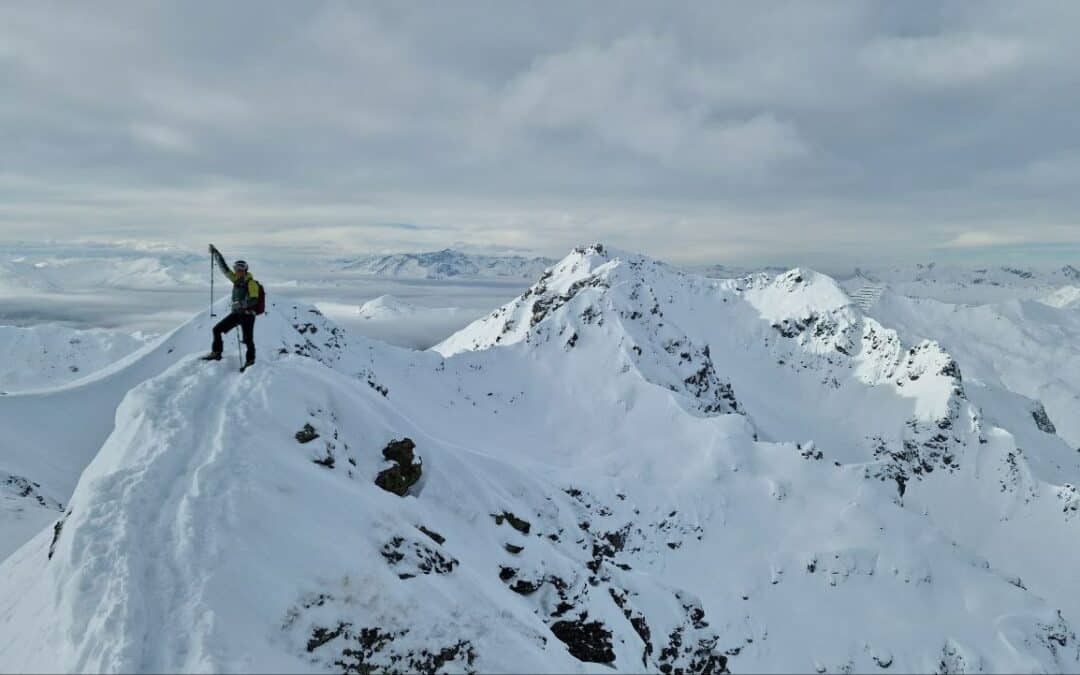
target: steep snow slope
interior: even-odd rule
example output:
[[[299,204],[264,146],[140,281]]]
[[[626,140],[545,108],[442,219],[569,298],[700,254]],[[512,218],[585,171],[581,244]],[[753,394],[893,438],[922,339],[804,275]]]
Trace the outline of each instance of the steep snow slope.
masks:
[[[1037,426],[1061,437],[1074,448],[1080,448],[1080,312],[1068,307],[1058,308],[1036,301],[1018,301],[974,306],[949,304],[929,299],[908,298],[890,293],[886,295],[872,311],[874,316],[912,336],[934,336],[962,363],[967,378],[982,385],[1010,391],[1033,400],[1020,406],[1026,427]]]
[[[1075,555],[1078,455],[1053,435],[1037,432],[1025,419],[1031,408],[1019,408],[1020,430],[984,422],[980,408],[969,401],[959,364],[935,342],[904,343],[896,333],[856,310],[836,283],[824,276],[796,270],[772,278],[760,275],[742,280],[714,281],[685,276],[647,259],[592,248],[568,257],[521,297],[437,347],[446,355],[513,343],[548,352],[537,361],[553,360],[553,352],[594,344],[590,362],[610,362],[606,376],[633,371],[670,390],[689,412],[722,411],[726,402],[747,415],[760,438],[808,443],[826,460],[857,467],[869,478],[890,481],[900,503],[922,508],[956,540],[976,548],[991,546],[996,564],[1021,576],[1047,597],[1056,597],[1075,616],[1080,615],[1080,584],[1055,568],[1056,562]],[[1015,537],[1033,544],[1021,550],[1008,550]],[[1062,549],[1049,555],[1044,538]],[[994,418],[1005,420],[1003,406],[997,405]]]
[[[54,519],[56,510],[67,501],[81,473],[113,429],[116,407],[131,388],[163,371],[183,357],[207,349],[213,319],[203,312],[181,327],[86,378],[56,388],[0,397],[0,470],[0,558],[21,545],[33,531],[27,521],[40,524],[42,518]],[[256,340],[261,360],[277,359],[280,351],[302,351],[327,361],[342,359],[344,335],[312,308],[287,304],[273,304],[257,325]],[[352,350],[347,362],[359,372],[364,368],[355,361],[360,350]],[[226,360],[236,367],[236,357]]]
[[[964,418],[953,363],[934,343],[923,343],[907,351],[894,333],[857,313],[842,290],[829,278],[798,269],[773,278],[762,275],[740,280],[717,281],[684,275],[658,262],[591,248],[568,257],[523,295],[435,348],[446,355],[522,342],[544,352],[546,361],[563,361],[556,354],[596,340],[610,350],[611,373],[632,368],[647,380],[671,390],[686,409],[699,415],[741,410],[768,436],[796,440],[813,439],[832,448],[842,461],[865,461],[884,449],[896,450],[907,440],[933,434],[940,419],[950,418],[969,441],[978,436],[977,420]],[[937,463],[942,463],[942,452],[924,448]]]
[[[498,256],[468,254],[449,249],[433,252],[367,256],[344,262],[343,268],[354,272],[381,277],[427,279],[447,279],[459,277],[485,277],[533,279],[556,261],[544,258],[528,258],[514,255]]]
[[[1080,666],[1073,627],[1080,593],[1060,562],[1076,559],[1076,520],[1047,477],[1076,467],[1045,467],[1027,458],[1055,448],[1035,445],[1018,454],[1012,434],[985,421],[968,399],[958,365],[935,343],[904,344],[898,335],[858,312],[831,279],[805,271],[721,282],[686,276],[650,260],[594,247],[575,251],[514,302],[425,354],[342,338],[330,359],[286,355],[244,375],[184,358],[128,394],[116,415],[116,427],[79,482],[60,527],[45,531],[0,565],[0,665],[6,670],[177,671],[337,671],[354,669],[517,671],[656,671],[1071,671]],[[375,487],[389,440],[414,439],[424,475],[404,499]]]
[[[365,666],[493,672],[581,671],[577,656],[633,672],[665,666],[703,672],[741,663],[744,669],[932,669],[941,661],[1003,669],[1064,669],[1070,662],[1054,641],[1072,639],[1065,623],[1038,597],[1022,591],[888,500],[862,496],[862,476],[803,459],[792,445],[757,444],[721,418],[693,418],[699,440],[657,486],[642,482],[630,466],[615,477],[552,469],[538,457],[524,465],[514,453],[471,452],[431,437],[394,409],[391,397],[311,362],[289,357],[242,378],[229,378],[188,359],[131,393],[118,412],[118,428],[81,480],[59,533],[46,531],[0,567],[6,581],[0,599],[0,662],[14,669],[106,671],[331,671]],[[426,475],[415,496],[403,500],[372,485],[382,446],[404,434],[416,440]],[[291,436],[306,422],[323,435],[306,448]],[[754,457],[737,476],[729,467]]]
[[[41,325],[27,328],[0,325],[0,354],[4,354],[4,360],[0,361],[0,394],[8,394],[24,390],[53,386],[79,379],[120,359],[144,344],[138,337],[123,332],[103,330],[77,330],[58,325]]]

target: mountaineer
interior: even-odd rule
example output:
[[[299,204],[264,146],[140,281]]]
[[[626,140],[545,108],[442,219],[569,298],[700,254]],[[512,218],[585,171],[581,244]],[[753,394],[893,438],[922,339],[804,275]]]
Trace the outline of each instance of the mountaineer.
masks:
[[[213,327],[213,340],[210,353],[203,357],[204,360],[218,360],[222,359],[223,345],[222,335],[238,326],[242,328],[243,340],[246,347],[246,358],[242,370],[254,363],[256,354],[254,339],[254,327],[256,316],[263,313],[265,306],[265,293],[261,284],[251,276],[247,263],[243,260],[236,261],[230,270],[221,253],[211,243],[209,251],[220,270],[233,284],[231,300],[231,313]]]

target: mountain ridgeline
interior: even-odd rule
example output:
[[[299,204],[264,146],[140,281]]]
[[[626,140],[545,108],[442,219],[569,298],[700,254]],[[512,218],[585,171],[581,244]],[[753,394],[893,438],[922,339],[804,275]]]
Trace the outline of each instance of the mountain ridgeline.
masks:
[[[547,267],[522,295],[423,353],[350,336],[309,307],[272,306],[257,333],[263,362],[241,376],[230,363],[204,364],[193,357],[210,321],[204,314],[102,374],[58,391],[0,398],[0,420],[11,433],[0,469],[39,485],[48,524],[0,564],[0,664],[5,670],[417,672],[810,672],[1068,672],[1080,669],[1080,583],[1069,567],[1080,555],[1079,454],[1057,434],[1036,400],[965,380],[965,364],[935,341],[912,339],[864,313],[832,278],[804,269],[721,280],[687,274],[649,258],[594,245]],[[90,410],[104,421],[82,438],[40,423],[47,411]],[[40,462],[52,452],[67,462]]]
[[[451,249],[430,252],[373,255],[347,260],[342,263],[342,269],[371,276],[395,278],[443,280],[459,278],[533,279],[556,261],[538,257],[529,258],[515,255],[494,255],[468,254]]]

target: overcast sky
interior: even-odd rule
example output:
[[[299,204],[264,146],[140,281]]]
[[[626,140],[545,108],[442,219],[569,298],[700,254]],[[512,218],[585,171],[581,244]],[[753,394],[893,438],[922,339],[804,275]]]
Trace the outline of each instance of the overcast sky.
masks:
[[[835,264],[846,261],[966,260],[1067,261],[1080,252],[1080,3],[1070,2],[489,2],[118,2],[54,3],[0,2],[0,239],[141,239],[199,245],[210,239],[235,246],[247,241],[380,251],[442,248],[512,249],[559,255],[572,245],[596,240],[682,262]]]

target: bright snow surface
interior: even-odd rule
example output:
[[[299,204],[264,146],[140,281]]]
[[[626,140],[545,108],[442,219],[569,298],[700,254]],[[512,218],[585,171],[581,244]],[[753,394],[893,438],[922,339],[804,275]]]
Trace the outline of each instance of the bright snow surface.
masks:
[[[95,377],[59,390],[0,398],[0,426],[7,431],[0,470],[38,483],[49,525],[0,564],[0,669],[14,671],[337,671],[366,669],[522,672],[694,671],[771,672],[1070,672],[1080,668],[1075,622],[1080,621],[1080,580],[1070,570],[1077,558],[1077,453],[1055,434],[1039,429],[1023,397],[996,388],[994,415],[985,415],[968,389],[964,364],[935,342],[910,339],[858,311],[835,281],[805,269],[728,281],[693,277],[643,257],[593,247],[573,252],[517,299],[427,352],[411,352],[347,335],[302,306],[275,306],[258,324],[260,363],[241,376],[234,355],[219,363],[199,362],[210,322],[204,314]],[[412,438],[424,473],[403,499],[374,485],[388,441]],[[301,444],[295,436],[307,423],[319,437]],[[83,428],[53,423],[72,414]]]

